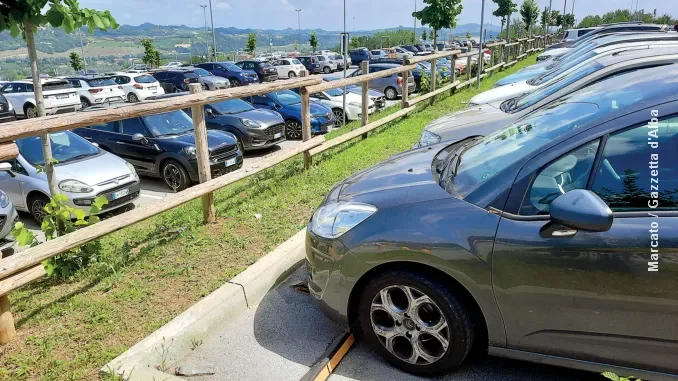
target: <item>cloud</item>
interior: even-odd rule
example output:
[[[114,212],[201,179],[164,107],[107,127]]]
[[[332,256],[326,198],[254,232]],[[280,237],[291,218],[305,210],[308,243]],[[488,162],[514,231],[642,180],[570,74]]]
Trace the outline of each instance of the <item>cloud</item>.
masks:
[[[231,5],[226,2],[220,1],[221,2],[217,2],[215,8],[218,9],[231,9]]]
[[[295,10],[296,8],[292,5],[290,4],[288,0],[280,0],[281,4],[286,8],[290,10]]]

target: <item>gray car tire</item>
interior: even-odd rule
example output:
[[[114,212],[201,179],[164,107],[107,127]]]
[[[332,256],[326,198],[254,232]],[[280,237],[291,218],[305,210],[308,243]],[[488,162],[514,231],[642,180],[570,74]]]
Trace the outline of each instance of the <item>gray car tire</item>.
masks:
[[[167,159],[162,165],[160,173],[162,179],[168,187],[176,192],[186,189],[191,183],[188,173],[181,163],[172,159]]]
[[[41,193],[34,193],[28,201],[29,210],[32,217],[38,224],[41,224],[43,219],[46,214],[44,208],[51,200],[45,195]]]
[[[285,133],[286,139],[293,140],[298,140],[302,139],[302,124],[297,121],[293,119],[285,121]]]
[[[329,66],[325,66],[323,69],[323,73],[326,74],[330,74],[332,71],[330,67]]]
[[[384,93],[387,99],[389,100],[393,100],[397,99],[398,93],[396,89],[392,87],[387,87],[384,91]]]
[[[460,301],[445,284],[430,276],[411,271],[398,270],[382,273],[372,279],[360,296],[358,317],[365,341],[391,364],[404,371],[423,376],[431,376],[447,372],[459,366],[466,358],[471,350],[474,338],[473,324],[468,313]],[[377,328],[393,336],[390,342],[391,349],[387,349],[388,340],[376,333]],[[400,322],[394,318],[392,314],[379,309],[380,304],[398,313]],[[436,335],[442,339],[435,338],[429,331],[438,330],[437,326],[442,326]],[[411,341],[418,343],[416,355]],[[408,298],[402,290],[409,290]],[[382,301],[383,295],[386,295],[387,302]],[[447,340],[447,345],[441,343]],[[416,302],[413,307],[412,301]]]

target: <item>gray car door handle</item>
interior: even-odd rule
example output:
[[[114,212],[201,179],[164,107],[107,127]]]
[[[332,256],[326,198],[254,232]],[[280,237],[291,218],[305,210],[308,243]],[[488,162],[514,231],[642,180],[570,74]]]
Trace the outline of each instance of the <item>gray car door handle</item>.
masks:
[[[565,237],[574,236],[577,232],[577,230],[557,230],[552,232],[552,236],[555,237]]]

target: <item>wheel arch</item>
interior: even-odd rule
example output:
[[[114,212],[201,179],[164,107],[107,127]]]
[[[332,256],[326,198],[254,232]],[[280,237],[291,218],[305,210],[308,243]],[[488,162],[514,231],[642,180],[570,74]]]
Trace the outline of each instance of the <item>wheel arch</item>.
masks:
[[[37,107],[34,101],[32,100],[26,100],[23,105],[22,108],[25,116],[26,112],[26,111],[28,107]]]
[[[371,268],[360,277],[353,287],[349,296],[347,308],[349,327],[354,328],[359,325],[358,310],[361,294],[371,280],[380,274],[389,271],[404,271],[427,275],[435,279],[448,286],[453,293],[457,296],[464,307],[468,309],[474,326],[475,338],[471,354],[482,354],[486,353],[489,345],[489,336],[487,322],[479,303],[465,286],[452,276],[445,272],[429,265],[416,262],[398,261],[396,262],[390,262],[378,265]],[[353,329],[354,333],[359,330]]]
[[[43,196],[47,198],[47,199],[51,199],[50,198],[47,194],[40,190],[34,189],[28,192],[26,196],[26,207],[29,211],[31,202],[34,198],[35,197],[39,196]]]

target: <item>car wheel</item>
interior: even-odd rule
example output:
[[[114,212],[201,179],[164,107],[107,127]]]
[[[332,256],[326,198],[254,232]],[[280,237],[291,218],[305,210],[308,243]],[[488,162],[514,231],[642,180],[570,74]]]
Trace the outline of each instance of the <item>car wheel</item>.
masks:
[[[293,78],[297,76],[295,72],[292,71],[288,73],[288,78]]]
[[[174,92],[177,93],[181,93],[184,91],[180,88],[175,86],[175,88]]]
[[[33,105],[27,105],[24,110],[24,114],[26,117],[27,118],[35,118],[38,116],[37,112],[37,108]]]
[[[240,82],[239,81],[235,79],[232,79],[228,82],[230,82],[230,87],[238,87],[240,86]]]
[[[235,135],[236,139],[236,144],[241,153],[243,153],[244,155],[245,149],[244,151],[244,146],[240,137],[236,136]]]
[[[91,102],[86,98],[81,98],[81,106],[82,108],[86,108],[91,106]]]
[[[131,92],[128,96],[128,102],[132,103],[139,102],[139,100],[136,94],[132,93]]]
[[[287,139],[293,140],[297,140],[302,138],[302,127],[301,123],[300,123],[295,120],[289,120],[285,122],[285,135]]]
[[[332,111],[336,121],[336,123],[338,126],[342,126],[344,125],[346,121],[343,110],[336,108],[338,109],[333,109]]]
[[[397,91],[396,89],[392,87],[389,87],[385,89],[385,95],[388,100],[395,100],[397,97]]]
[[[50,202],[49,198],[43,194],[37,194],[32,196],[29,202],[30,209],[30,213],[33,219],[40,225],[46,214],[44,209],[46,205]]]
[[[324,74],[330,74],[332,71],[330,67],[329,66],[325,66],[323,69]]]
[[[175,160],[166,160],[161,169],[161,175],[167,186],[177,192],[181,191],[187,188],[190,184],[190,179],[188,174],[182,164]]]
[[[202,90],[210,90],[209,86],[207,84],[203,83],[201,84]]]
[[[367,286],[361,296],[358,315],[365,339],[382,357],[395,366],[405,371],[415,374],[429,376],[446,372],[460,365],[471,351],[474,337],[473,327],[469,315],[461,303],[443,283],[417,273],[405,271],[390,271],[376,277]]]

